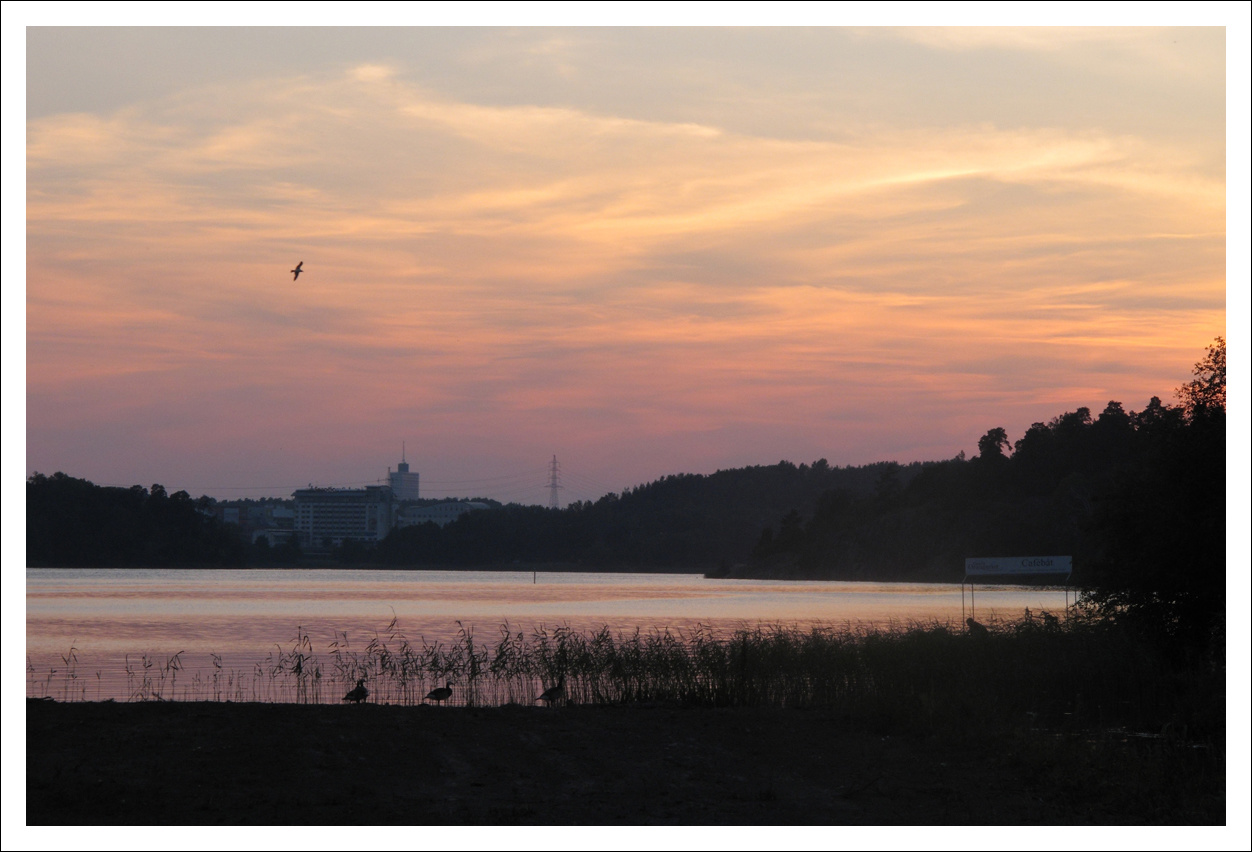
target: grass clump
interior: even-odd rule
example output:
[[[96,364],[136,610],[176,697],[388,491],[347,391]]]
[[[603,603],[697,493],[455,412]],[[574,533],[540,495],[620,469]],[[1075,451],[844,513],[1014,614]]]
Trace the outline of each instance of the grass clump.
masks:
[[[131,700],[163,699],[335,703],[360,680],[367,684],[371,703],[418,705],[432,688],[453,682],[452,706],[532,705],[545,688],[564,680],[566,704],[664,704],[719,707],[820,708],[870,720],[885,730],[981,731],[991,722],[1055,729],[1096,729],[1224,743],[1224,667],[1165,655],[1115,623],[1094,619],[1030,618],[992,624],[986,635],[973,635],[946,622],[868,628],[849,625],[807,628],[765,625],[724,633],[700,626],[690,631],[576,631],[565,625],[520,630],[502,623],[493,641],[484,642],[462,623],[453,642],[410,641],[394,619],[359,649],[341,632],[321,654],[300,627],[290,647],[278,646],[249,672],[226,672],[215,655],[212,669],[186,678],[181,654],[126,665]],[[73,648],[64,667],[75,679],[58,692],[51,673],[45,683],[27,677],[34,692],[64,699],[87,698],[73,664]]]

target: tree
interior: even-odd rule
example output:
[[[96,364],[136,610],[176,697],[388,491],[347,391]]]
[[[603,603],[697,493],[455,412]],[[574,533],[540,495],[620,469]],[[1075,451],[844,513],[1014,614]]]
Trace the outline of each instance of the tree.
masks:
[[[1220,336],[1194,371],[1197,379],[1178,390],[1187,418],[1176,418],[1154,398],[1147,411],[1135,418],[1147,452],[1138,463],[1121,471],[1116,482],[1099,497],[1093,530],[1100,548],[1086,581],[1089,603],[1099,612],[1133,624],[1177,649],[1216,649],[1225,610],[1225,492],[1224,341]]]
[[[206,516],[185,490],[170,495],[157,483],[149,490],[137,485],[130,488],[104,487],[57,472],[52,478],[36,473],[28,480],[26,489],[27,565],[74,566],[135,566],[139,565],[238,564],[242,558],[243,544],[214,518]]]
[[[979,457],[986,460],[999,459],[1005,458],[1011,446],[1006,431],[1003,427],[995,427],[987,432],[978,442],[979,452]]]
[[[1190,419],[1200,416],[1209,416],[1219,411],[1224,413],[1226,408],[1226,344],[1223,336],[1218,336],[1207,349],[1205,357],[1194,366],[1193,373],[1196,378],[1179,388],[1177,392],[1186,416]]]
[[[1168,431],[1180,425],[1182,421],[1179,415],[1181,410],[1163,404],[1158,396],[1153,396],[1143,411],[1131,414],[1131,421],[1136,431],[1142,435],[1149,435],[1159,432]]]
[[[1125,411],[1121,402],[1111,400],[1095,422],[1096,427],[1111,430],[1124,430],[1130,427],[1131,422],[1130,417]]]

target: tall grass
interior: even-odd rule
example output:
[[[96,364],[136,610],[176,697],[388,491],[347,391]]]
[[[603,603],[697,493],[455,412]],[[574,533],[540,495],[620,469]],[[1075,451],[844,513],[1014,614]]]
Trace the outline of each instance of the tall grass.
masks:
[[[877,721],[891,728],[913,725],[975,731],[990,720],[1016,720],[1022,725],[1119,727],[1149,733],[1185,727],[1191,736],[1224,737],[1224,671],[1211,666],[1187,665],[1165,657],[1114,624],[1097,621],[1028,618],[991,624],[987,636],[971,635],[947,623],[893,625],[887,628],[759,626],[723,634],[701,626],[689,631],[575,631],[564,625],[521,631],[506,623],[485,643],[462,623],[453,642],[411,641],[394,620],[359,648],[342,632],[320,654],[301,627],[289,646],[277,646],[248,672],[226,671],[215,656],[212,669],[186,679],[181,657],[127,659],[128,690],[133,700],[163,699],[335,703],[360,680],[370,689],[369,702],[415,705],[433,688],[453,682],[453,706],[532,705],[544,688],[564,679],[567,704],[660,703],[719,707],[758,706],[829,709]],[[59,698],[86,698],[67,683],[79,683],[70,649]],[[28,666],[28,683],[52,696],[56,670],[41,685]]]

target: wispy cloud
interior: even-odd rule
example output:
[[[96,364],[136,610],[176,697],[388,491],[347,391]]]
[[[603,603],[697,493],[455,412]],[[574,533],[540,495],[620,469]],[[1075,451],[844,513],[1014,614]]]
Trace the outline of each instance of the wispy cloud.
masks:
[[[769,133],[711,110],[670,118],[602,108],[462,98],[415,81],[402,63],[377,60],[334,69],[205,84],[100,114],[51,114],[27,123],[27,335],[32,463],[46,468],[71,438],[59,420],[76,407],[85,423],[168,403],[194,416],[135,422],[131,435],[154,446],[228,436],[275,450],[301,420],[299,466],[333,450],[350,423],[390,445],[403,435],[465,461],[473,458],[466,436],[501,435],[523,454],[560,441],[630,444],[671,439],[689,447],[694,465],[752,463],[812,449],[841,462],[929,453],[946,440],[953,453],[992,425],[1019,426],[1095,395],[1142,397],[1168,390],[1202,345],[1225,328],[1225,186],[1202,152],[1180,138],[1094,126],[955,120],[945,125],[855,121],[827,134]],[[871,34],[953,51],[1132,51],[1159,40],[1139,33],[907,32]],[[574,72],[584,47],[550,34],[526,45],[532,56]],[[263,417],[251,421],[259,396],[273,401]],[[302,259],[306,270],[297,283],[285,270]]]

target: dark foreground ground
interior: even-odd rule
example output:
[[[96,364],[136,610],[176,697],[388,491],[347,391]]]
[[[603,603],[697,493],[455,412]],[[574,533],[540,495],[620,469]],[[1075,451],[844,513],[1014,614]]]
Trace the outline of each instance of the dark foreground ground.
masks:
[[[629,706],[467,709],[462,707],[314,706],[213,703],[61,703],[27,700],[27,824],[32,825],[123,824],[722,824],[798,825],[1057,824],[1224,824],[1225,818],[1224,760],[1211,749],[1142,738],[1019,731],[990,733],[973,724],[965,731],[940,737],[822,711]]]

